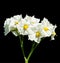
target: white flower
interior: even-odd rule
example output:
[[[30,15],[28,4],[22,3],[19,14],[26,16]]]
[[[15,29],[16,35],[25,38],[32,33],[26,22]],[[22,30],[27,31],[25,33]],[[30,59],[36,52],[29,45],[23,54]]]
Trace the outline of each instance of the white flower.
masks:
[[[41,39],[42,37],[43,39],[43,35],[41,31],[40,24],[39,22],[38,24],[36,24],[32,29],[31,27],[32,32],[28,35],[28,40],[35,41],[36,43],[40,43]]]
[[[44,18],[41,22],[42,23],[39,23],[40,19],[33,17],[35,16],[28,16],[27,14],[23,20],[22,15],[17,15],[15,16],[14,16],[10,18],[6,19],[6,20],[4,24],[4,34],[6,35],[10,32],[11,32],[16,36],[21,35],[19,34],[24,35],[28,35],[28,39],[32,41],[34,41],[38,43],[40,43],[41,39],[41,38],[46,37],[50,37],[51,35],[51,40],[54,40],[54,38],[56,34],[55,30],[57,26],[56,25],[52,25],[48,20],[49,19]]]
[[[41,29],[43,30],[41,30],[45,38],[46,37],[50,37],[52,33],[53,27],[53,25],[47,20],[49,19],[44,18],[41,23]]]
[[[10,32],[9,25],[11,21],[9,17],[8,20],[7,18],[4,24],[4,34],[6,35]]]
[[[19,15],[12,17],[8,20],[6,20],[4,25],[5,31],[5,35],[7,35],[10,31],[16,36],[18,36],[17,32],[18,34],[17,29],[19,24],[22,18],[22,15]],[[7,25],[8,25],[8,26],[7,27]],[[7,32],[7,30],[8,30],[8,31]]]
[[[36,18],[33,16],[32,17],[27,15],[26,15],[25,19],[24,17],[25,20],[30,22],[31,25],[33,25],[37,23],[39,23],[40,19]]]
[[[57,28],[56,24],[53,28],[51,36],[51,40],[55,40],[55,38],[54,38],[56,35],[55,29]]]
[[[29,27],[31,27],[30,22],[25,20],[26,19],[22,19],[20,25],[19,23],[18,31],[19,31],[21,35],[28,35],[31,28]]]

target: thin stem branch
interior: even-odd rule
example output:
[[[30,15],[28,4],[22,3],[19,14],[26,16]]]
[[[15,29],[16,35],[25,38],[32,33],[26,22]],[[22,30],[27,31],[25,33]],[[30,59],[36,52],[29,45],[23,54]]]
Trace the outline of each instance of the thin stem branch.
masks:
[[[25,60],[25,56],[23,44],[23,37],[19,36],[21,48],[21,49]]]
[[[28,62],[32,54],[38,45],[39,44],[37,44],[34,42],[31,48],[31,50],[27,58],[26,57],[24,52],[23,41],[23,36],[19,36],[21,48],[22,52],[24,57],[25,63],[29,63]]]
[[[32,54],[38,45],[37,43],[35,46],[35,42],[32,46],[31,50],[27,58],[29,60]]]

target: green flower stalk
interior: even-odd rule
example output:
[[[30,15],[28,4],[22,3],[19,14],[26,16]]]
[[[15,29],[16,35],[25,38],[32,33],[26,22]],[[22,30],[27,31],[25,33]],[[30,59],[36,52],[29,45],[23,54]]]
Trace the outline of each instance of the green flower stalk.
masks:
[[[56,35],[55,28],[56,30],[57,26],[50,23],[47,18],[43,18],[43,19],[40,23],[40,19],[33,17],[35,16],[28,16],[27,14],[25,18],[22,17],[22,15],[17,15],[15,16],[14,16],[5,20],[4,25],[4,33],[5,37],[9,32],[12,32],[15,36],[19,36],[21,49],[24,57],[25,63],[28,63],[30,58],[32,55],[37,46],[39,45],[42,39],[47,37],[51,37],[51,41],[52,40],[56,39],[54,38]],[[27,35],[28,36],[28,40],[33,41],[33,42],[30,52],[26,58],[26,55],[24,51],[24,36]]]
[[[25,63],[28,63],[29,60],[36,47],[39,45],[34,42],[31,48],[31,50],[27,58],[24,52],[23,40],[23,36],[19,36],[21,49],[24,57]]]

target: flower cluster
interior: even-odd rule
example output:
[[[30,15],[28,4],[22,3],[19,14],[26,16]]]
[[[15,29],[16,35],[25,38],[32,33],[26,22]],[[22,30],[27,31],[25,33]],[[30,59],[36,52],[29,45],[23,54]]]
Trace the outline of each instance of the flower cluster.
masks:
[[[38,43],[40,43],[41,39],[45,37],[51,37],[51,41],[52,39],[53,41],[56,34],[55,30],[57,26],[52,24],[47,20],[49,19],[43,18],[43,19],[40,23],[40,19],[33,17],[35,16],[30,16],[26,15],[23,19],[22,15],[17,15],[15,16],[14,16],[5,20],[4,27],[4,32],[5,30],[4,34],[6,35],[10,32],[12,32],[15,36],[24,35],[28,35],[28,40],[34,41]]]

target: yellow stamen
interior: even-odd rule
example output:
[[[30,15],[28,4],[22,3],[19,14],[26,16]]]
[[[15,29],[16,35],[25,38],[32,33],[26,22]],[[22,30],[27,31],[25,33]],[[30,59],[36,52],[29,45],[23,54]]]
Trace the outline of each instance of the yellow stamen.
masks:
[[[54,32],[51,34],[55,36],[56,34],[56,32]]]
[[[23,27],[24,30],[27,30],[28,28],[28,24],[25,24]]]
[[[36,32],[36,37],[40,37],[40,32],[38,32],[40,31]]]
[[[15,21],[15,25],[16,25],[20,22],[17,21]]]
[[[44,31],[48,31],[49,30],[48,27],[44,27]]]

